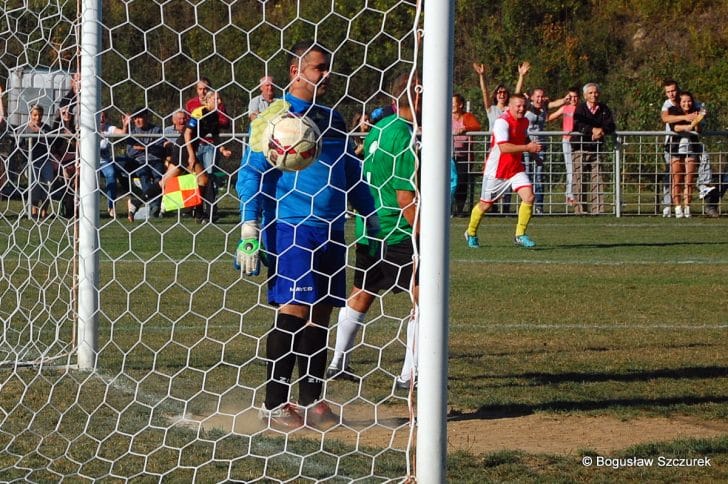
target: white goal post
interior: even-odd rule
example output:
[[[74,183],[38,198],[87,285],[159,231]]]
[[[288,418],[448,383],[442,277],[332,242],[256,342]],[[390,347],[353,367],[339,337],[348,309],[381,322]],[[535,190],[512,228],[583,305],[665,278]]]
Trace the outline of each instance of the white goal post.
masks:
[[[443,162],[451,157],[450,138],[441,134],[451,132],[452,73],[454,40],[454,1],[427,2],[425,7],[423,77],[422,175],[420,304],[419,363],[418,434],[423,437],[417,444],[418,478],[423,482],[446,482],[446,438],[447,388],[449,263],[449,183],[450,177],[448,164]]]

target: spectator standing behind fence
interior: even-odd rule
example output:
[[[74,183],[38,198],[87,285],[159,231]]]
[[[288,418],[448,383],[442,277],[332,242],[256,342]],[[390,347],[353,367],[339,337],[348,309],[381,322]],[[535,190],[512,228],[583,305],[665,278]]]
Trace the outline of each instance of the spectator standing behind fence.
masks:
[[[471,166],[473,161],[472,142],[471,137],[464,133],[482,130],[479,120],[471,113],[465,111],[465,98],[457,92],[452,99],[452,113],[453,157],[455,161],[458,181],[452,209],[452,214],[459,217],[467,215],[465,206],[467,202],[468,189],[472,181],[470,176]]]
[[[544,131],[548,115],[548,109],[562,106],[566,100],[560,99],[550,103],[543,88],[537,88],[532,91],[529,105],[524,117],[529,121],[528,133],[530,138],[538,143],[542,146],[546,146],[547,140],[542,136],[537,136],[538,132]],[[544,173],[544,152],[540,151],[536,153],[523,152],[524,160],[526,164],[527,171],[534,185],[535,202],[534,209],[534,213],[538,215],[543,214],[544,190],[543,183]]]
[[[265,76],[260,79],[259,84],[260,94],[252,98],[248,107],[248,114],[250,121],[254,120],[258,115],[261,112],[268,108],[275,98],[275,94],[274,79],[270,76]]]
[[[72,217],[74,212],[74,200],[77,181],[77,122],[69,104],[60,108],[53,127],[54,139],[51,146],[51,152],[63,185],[59,188],[62,193],[60,194],[62,215],[67,218]]]
[[[570,87],[564,99],[564,104],[556,111],[548,116],[548,122],[562,117],[562,131],[566,133],[562,137],[562,149],[564,158],[565,172],[565,189],[566,205],[574,208],[576,214],[582,214],[581,205],[576,204],[573,194],[573,164],[571,142],[571,133],[574,128],[574,113],[579,100],[579,89],[576,87]]]
[[[71,86],[61,99],[59,103],[59,108],[67,107],[73,115],[76,122],[78,121],[78,117],[80,116],[78,99],[78,95],[80,88],[80,73],[77,72],[72,75]]]
[[[342,307],[346,300],[346,248],[344,229],[347,198],[361,215],[373,219],[374,203],[368,187],[362,180],[361,163],[352,153],[345,135],[348,131],[341,115],[331,108],[319,104],[329,87],[330,53],[312,41],[302,41],[291,47],[288,65],[290,90],[282,99],[276,101],[251,124],[250,141],[244,153],[237,181],[237,190],[241,204],[241,240],[236,252],[237,261],[246,275],[257,275],[259,271],[259,247],[261,242],[268,260],[268,301],[277,308],[273,327],[266,339],[267,376],[264,405],[260,408],[259,417],[268,425],[289,430],[308,424],[313,427],[327,426],[340,421],[325,401],[321,400],[326,362],[328,328],[333,306]],[[268,118],[285,109],[305,115],[317,124],[322,134],[322,146],[317,159],[305,169],[297,172],[285,172],[271,167],[264,155],[261,140]],[[297,363],[299,367],[298,403],[291,402],[292,373]]]
[[[585,101],[578,104],[574,113],[574,132],[580,133],[574,135],[571,141],[574,167],[573,192],[575,200],[575,211],[583,212],[583,205],[586,201],[584,197],[584,174],[589,173],[590,187],[588,199],[590,213],[596,215],[604,212],[604,186],[601,165],[606,154],[605,148],[605,136],[615,133],[616,127],[615,122],[611,111],[606,104],[600,102],[600,89],[597,83],[588,83],[582,88]]]
[[[669,113],[670,108],[675,107],[679,107],[679,96],[680,89],[676,80],[668,79],[663,82],[663,86],[666,99],[661,108],[661,120],[665,125],[665,129],[668,133],[672,131],[671,124],[682,121],[691,122],[695,119],[697,113],[675,115]],[[664,147],[665,169],[662,179],[662,193],[663,217],[670,217],[672,214],[671,208],[672,202],[671,162],[672,158],[670,151],[670,146],[671,136],[666,134]],[[704,189],[707,194],[715,188],[709,186],[712,173],[710,166],[709,158],[706,154],[700,156],[700,166],[698,172],[698,183],[702,183],[701,190],[701,197]],[[698,113],[703,107],[701,103],[694,99],[694,106]],[[704,173],[705,180],[701,181],[701,173]],[[710,205],[706,211],[710,213]]]
[[[502,83],[497,85],[491,99],[490,92],[487,86],[487,81],[485,77],[487,72],[486,66],[482,63],[473,63],[473,67],[478,76],[483,100],[483,104],[487,114],[489,123],[489,130],[493,131],[493,126],[495,122],[507,109],[510,92]],[[518,66],[519,77],[515,89],[515,93],[521,93],[524,79],[530,68],[530,63],[525,62]]]
[[[522,152],[538,153],[543,148],[537,143],[529,140],[527,134],[528,122],[524,117],[526,109],[526,98],[519,93],[510,97],[507,112],[495,121],[492,137],[491,148],[485,163],[480,201],[473,209],[465,238],[469,248],[480,248],[477,233],[482,218],[491,208],[494,202],[511,190],[515,191],[522,201],[518,211],[518,218],[514,241],[516,245],[527,248],[535,247],[535,243],[525,234],[532,215],[534,199],[532,185],[525,171],[522,160]]]
[[[147,203],[149,217],[155,217],[160,215],[161,201],[158,184],[165,171],[164,162],[166,141],[162,136],[162,129],[149,121],[150,114],[145,107],[138,107],[135,111],[128,126],[129,134],[127,141],[127,156],[134,161],[136,166],[132,174],[137,176],[140,180],[142,193],[142,200],[135,200],[131,198],[128,203],[128,221],[133,223],[137,209],[143,203]]]
[[[32,166],[32,180],[30,181],[31,215],[40,220],[46,218],[48,214],[48,207],[50,200],[50,188],[56,176],[53,162],[50,155],[50,146],[48,135],[51,131],[50,127],[43,122],[44,110],[42,106],[36,105],[30,108],[28,123],[16,132],[19,136],[17,142],[21,149],[26,155]],[[37,135],[44,135],[32,138],[23,137],[24,134]],[[30,151],[27,150],[30,143]]]
[[[217,190],[217,185],[214,173],[218,150],[212,138],[208,136],[202,139],[197,147],[196,157],[201,161],[210,181],[204,188],[206,192],[206,200],[211,200],[212,210],[208,211],[207,216],[209,221],[214,222],[219,218],[217,213],[218,211],[215,201]],[[212,84],[208,78],[202,76],[196,85],[196,96],[187,101],[185,108],[188,114],[192,117],[200,117],[199,114],[204,107],[205,101],[205,97],[212,89]],[[226,108],[219,93],[217,93],[218,107],[217,105],[218,130],[222,131],[230,127],[230,119],[227,114]]]
[[[705,113],[696,108],[693,95],[687,91],[681,91],[678,96],[679,102],[678,106],[671,106],[668,110],[668,115],[689,117],[693,115],[691,121],[684,119],[669,124],[672,131],[676,133],[670,137],[669,150],[671,158],[671,194],[676,218],[691,217],[690,204],[692,200],[693,188],[696,178],[698,158],[703,151],[697,133],[701,131],[700,123]]]

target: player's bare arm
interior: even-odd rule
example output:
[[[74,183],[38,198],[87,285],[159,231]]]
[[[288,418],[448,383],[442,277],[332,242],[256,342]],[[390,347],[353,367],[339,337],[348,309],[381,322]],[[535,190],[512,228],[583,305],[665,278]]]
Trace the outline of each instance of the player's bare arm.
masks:
[[[414,191],[400,190],[396,190],[398,206],[402,209],[402,213],[404,217],[413,229],[415,235],[419,234],[419,225],[416,221],[416,213],[417,209],[416,204],[416,195]]]
[[[538,143],[532,141],[524,145],[519,145],[511,143],[500,143],[499,148],[502,153],[521,153],[525,152],[532,153],[537,153],[541,152],[542,146]]]

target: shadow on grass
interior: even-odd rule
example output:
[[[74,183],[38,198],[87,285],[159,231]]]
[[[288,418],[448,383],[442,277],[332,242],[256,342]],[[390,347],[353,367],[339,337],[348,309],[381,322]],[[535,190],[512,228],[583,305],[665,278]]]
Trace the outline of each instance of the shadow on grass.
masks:
[[[623,348],[616,346],[597,346],[577,347],[570,349],[565,349],[559,346],[545,346],[531,349],[522,349],[518,351],[518,355],[524,355],[529,356],[538,355],[574,353],[584,354],[588,352],[599,353],[616,351]],[[633,349],[639,349],[643,350],[657,348],[665,351],[671,349],[705,348],[720,347],[724,346],[721,342],[717,341],[712,343],[689,343],[663,344],[659,342],[652,343],[648,342],[632,346]],[[454,350],[450,352],[449,360],[460,361],[466,359],[481,360],[484,356],[483,352],[479,347],[471,350]],[[509,356],[513,355],[513,351],[509,349],[501,350],[496,349],[489,350],[486,356],[490,357]],[[615,325],[615,330],[620,328]]]
[[[728,396],[678,396],[680,397],[658,398],[652,399],[640,398],[608,399],[578,402],[574,401],[554,401],[531,405],[526,404],[485,405],[473,412],[465,412],[452,411],[447,417],[448,421],[484,420],[521,417],[544,411],[550,412],[586,411],[619,408],[643,408],[669,407],[679,405],[728,404]]]
[[[619,374],[613,373],[598,373],[572,372],[558,373],[530,372],[518,374],[497,374],[470,376],[465,378],[455,377],[450,377],[450,381],[466,380],[471,382],[483,378],[491,379],[495,378],[502,379],[527,379],[535,384],[542,385],[566,383],[572,382],[581,383],[604,382],[608,381],[621,382],[631,382],[648,381],[658,379],[698,379],[728,377],[728,367],[715,366],[697,367],[651,370]],[[525,386],[522,384],[508,384],[496,386]]]
[[[672,241],[670,242],[631,242],[603,243],[563,244],[542,246],[537,249],[542,250],[561,250],[565,249],[569,250],[578,249],[605,249],[622,248],[669,247],[674,247],[687,246],[691,247],[700,246],[717,246],[726,245],[725,241],[700,242],[692,241]]]

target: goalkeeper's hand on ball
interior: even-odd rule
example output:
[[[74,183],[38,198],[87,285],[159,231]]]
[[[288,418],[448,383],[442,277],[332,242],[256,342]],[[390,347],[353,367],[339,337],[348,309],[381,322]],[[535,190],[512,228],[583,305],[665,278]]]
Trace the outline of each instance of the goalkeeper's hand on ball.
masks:
[[[258,223],[254,221],[248,221],[243,223],[241,230],[241,239],[238,244],[236,251],[235,264],[235,268],[243,271],[243,275],[254,276],[259,275],[260,271],[260,251],[259,230]]]

